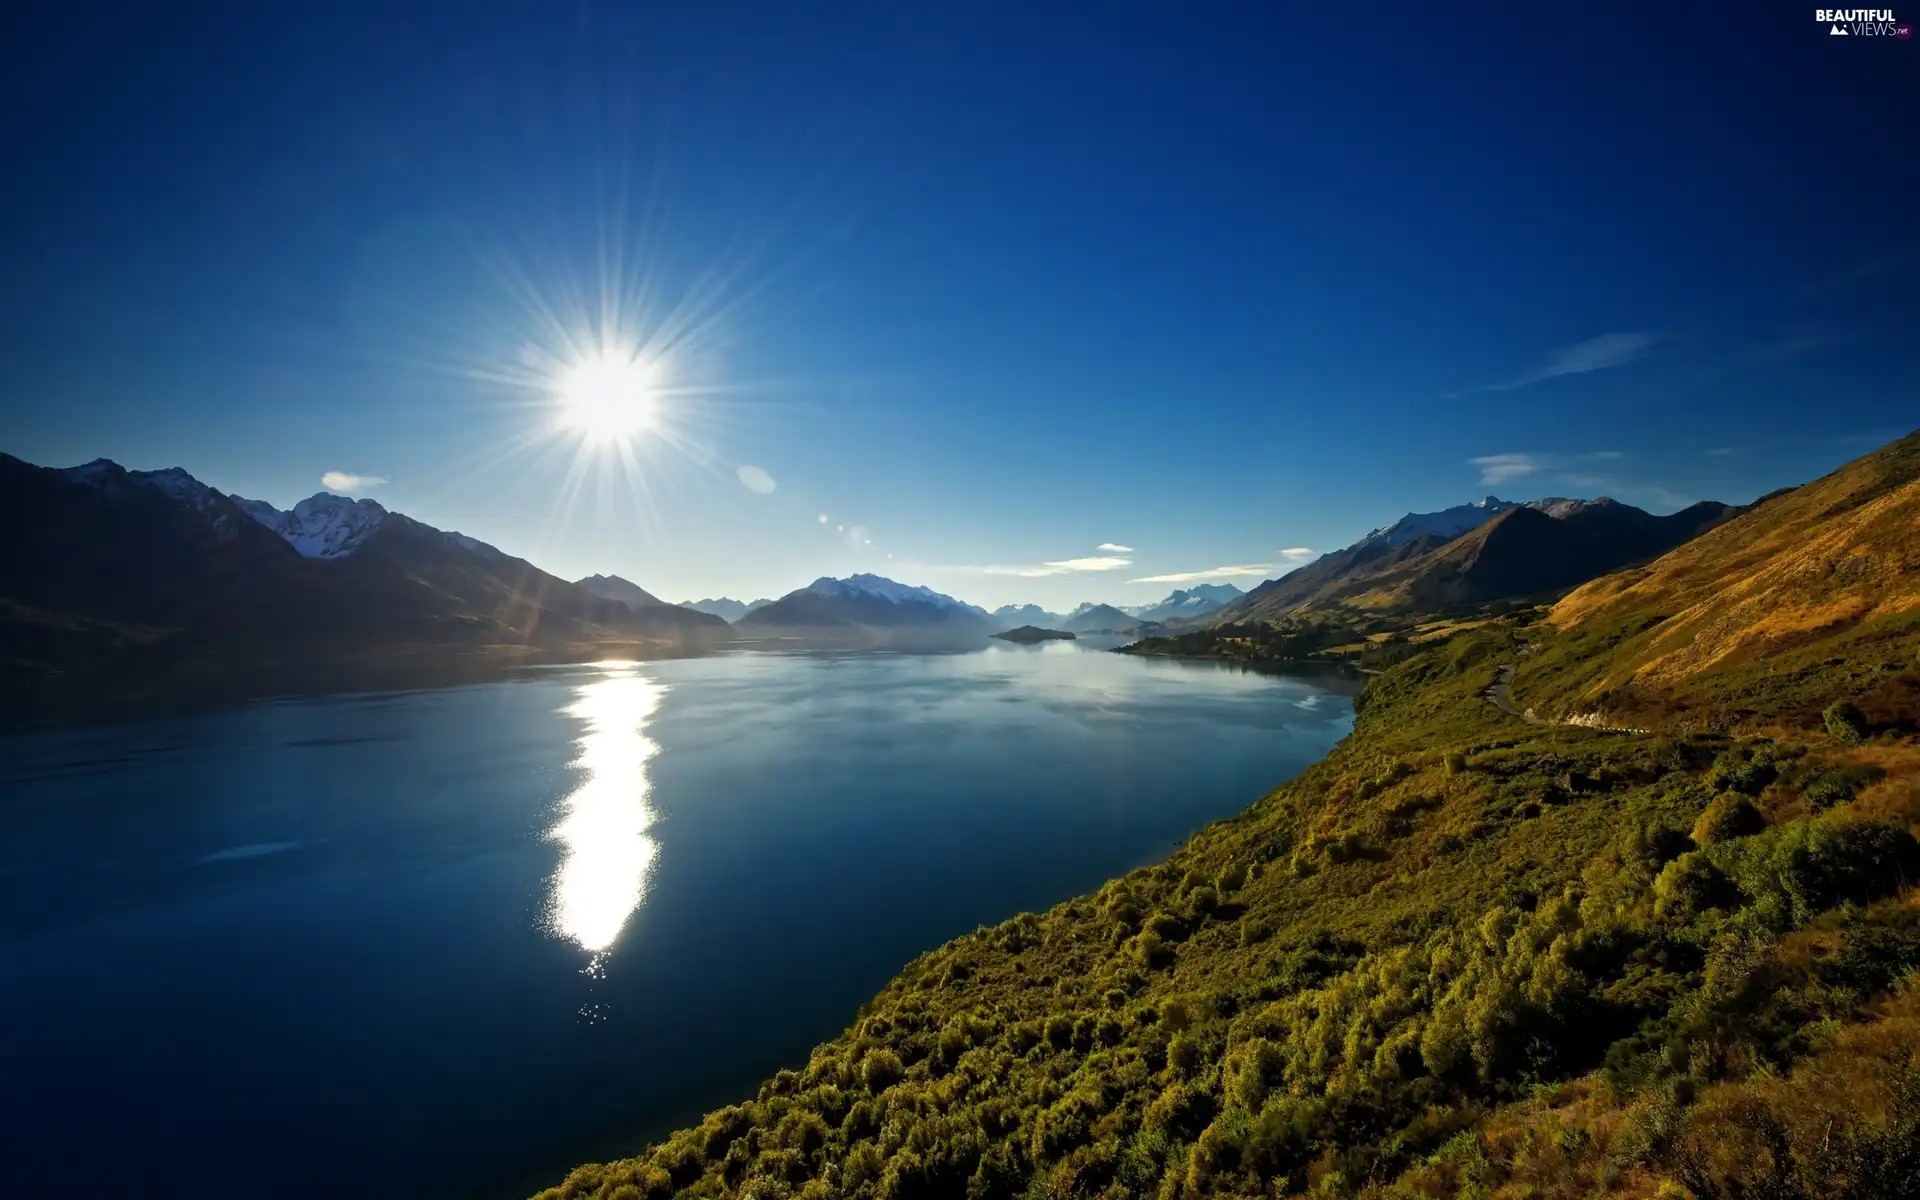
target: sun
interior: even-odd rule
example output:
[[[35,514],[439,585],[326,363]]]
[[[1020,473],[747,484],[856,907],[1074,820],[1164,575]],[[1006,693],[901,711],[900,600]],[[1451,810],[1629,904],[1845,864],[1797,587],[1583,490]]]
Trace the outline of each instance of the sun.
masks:
[[[617,355],[596,356],[572,368],[562,379],[559,392],[562,403],[561,422],[597,439],[621,439],[646,430],[654,418],[653,365],[643,359]]]

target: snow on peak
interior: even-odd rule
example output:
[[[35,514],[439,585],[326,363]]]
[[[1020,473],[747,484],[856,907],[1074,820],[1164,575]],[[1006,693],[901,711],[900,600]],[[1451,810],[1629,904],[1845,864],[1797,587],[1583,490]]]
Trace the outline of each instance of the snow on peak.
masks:
[[[357,500],[329,493],[318,493],[296,504],[290,512],[284,512],[265,502],[234,497],[235,502],[254,520],[279,535],[305,558],[336,558],[350,553],[391,515],[381,505],[370,499]]]
[[[1487,523],[1495,517],[1520,505],[1489,495],[1480,500],[1431,513],[1409,513],[1391,524],[1372,531],[1358,542],[1356,546],[1397,546],[1428,534],[1449,540]]]
[[[75,482],[102,489],[116,495],[125,487],[149,487],[172,499],[199,503],[212,494],[212,489],[201,483],[182,468],[174,467],[151,471],[129,471],[110,459],[100,458],[80,466],[62,469],[58,473]]]
[[[1511,502],[1489,495],[1479,500],[1432,513],[1409,513],[1394,523],[1373,531],[1356,543],[1355,547],[1400,545],[1427,534],[1450,540],[1490,522],[1494,518],[1516,508],[1532,508],[1557,519],[1596,507],[1611,506],[1614,502],[1606,497],[1590,500],[1550,497],[1524,502]]]
[[[841,595],[863,594],[896,603],[926,604],[941,609],[971,609],[972,607],[944,594],[938,593],[925,586],[908,586],[880,576],[862,573],[853,575],[844,580],[822,577],[813,582],[806,590],[820,595]]]
[[[150,489],[174,501],[191,505],[214,518],[215,528],[223,528],[222,519],[227,515],[219,511],[219,494],[178,466],[151,471],[129,471],[110,459],[100,458],[83,465],[59,470],[59,474],[74,482],[98,489],[108,497],[116,499],[137,489]]]

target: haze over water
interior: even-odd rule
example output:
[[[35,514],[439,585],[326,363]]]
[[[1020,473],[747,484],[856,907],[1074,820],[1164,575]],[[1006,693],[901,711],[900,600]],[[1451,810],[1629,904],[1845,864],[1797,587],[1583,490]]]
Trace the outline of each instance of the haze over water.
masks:
[[[1200,824],[1235,812],[1324,753],[1351,725],[1342,685],[1055,645],[944,655],[749,655],[559,670],[492,686],[263,704],[205,716],[15,737],[0,744],[0,1099],[13,1147],[0,1163],[0,1192],[17,1195],[513,1195],[559,1178],[573,1161],[616,1154],[754,1091],[758,1081],[840,1031],[901,964],[978,924],[1044,908],[1163,854]]]

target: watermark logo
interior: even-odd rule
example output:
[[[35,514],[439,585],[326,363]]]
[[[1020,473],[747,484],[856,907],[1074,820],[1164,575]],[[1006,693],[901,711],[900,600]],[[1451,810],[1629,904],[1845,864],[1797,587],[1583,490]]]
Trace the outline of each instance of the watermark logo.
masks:
[[[1905,41],[1913,36],[1911,24],[1897,21],[1891,9],[1816,9],[1815,18],[1817,23],[1827,26],[1829,36],[1892,36]]]

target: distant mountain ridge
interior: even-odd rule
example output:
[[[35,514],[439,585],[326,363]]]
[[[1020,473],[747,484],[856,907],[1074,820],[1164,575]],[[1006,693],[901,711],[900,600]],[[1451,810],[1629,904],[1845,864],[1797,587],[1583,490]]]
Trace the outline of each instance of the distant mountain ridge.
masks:
[[[1032,604],[1009,605],[994,609],[990,616],[999,629],[1012,629],[1026,624],[1043,629],[1056,627],[1067,618],[1063,615],[1053,613]]]
[[[1141,619],[1108,604],[1081,605],[1059,628],[1065,631],[1080,634],[1119,632],[1136,628],[1141,624]]]
[[[1161,601],[1139,606],[1119,606],[1120,610],[1145,621],[1173,621],[1204,616],[1240,598],[1245,593],[1238,586],[1231,584],[1199,584],[1189,589],[1176,590]]]
[[[993,619],[983,610],[923,586],[910,586],[873,574],[857,574],[846,579],[824,577],[742,617],[736,624],[743,630],[932,629],[983,634],[993,631]]]
[[[1638,561],[1654,558],[1743,510],[1708,500],[1662,518],[1606,497],[1587,500],[1555,497],[1517,504],[1492,497],[1434,514],[1411,514],[1280,578],[1266,582],[1212,614],[1216,625],[1249,620],[1269,622],[1312,611],[1342,608],[1382,613],[1445,609],[1557,593]]]
[[[747,614],[772,603],[771,599],[761,598],[747,603],[724,597],[682,602],[681,607],[719,617],[730,622],[736,622]]]
[[[623,603],[629,608],[637,612],[645,608],[668,607],[666,603],[628,580],[616,575],[597,574],[574,581],[576,585],[598,596]]]

